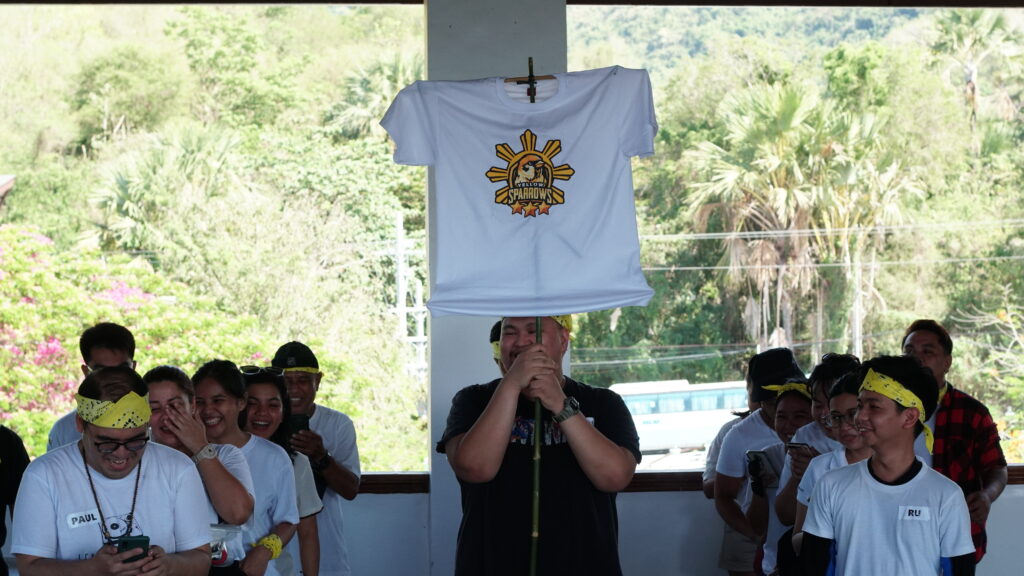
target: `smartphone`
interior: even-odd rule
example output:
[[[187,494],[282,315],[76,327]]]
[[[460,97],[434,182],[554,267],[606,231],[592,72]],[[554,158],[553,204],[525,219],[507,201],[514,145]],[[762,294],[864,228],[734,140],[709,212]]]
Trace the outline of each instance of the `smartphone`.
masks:
[[[309,426],[310,416],[303,414],[291,414],[289,422],[289,431],[291,435],[302,430],[309,430]]]
[[[787,451],[795,449],[808,449],[811,447],[805,443],[801,443],[787,442],[786,447]]]
[[[762,470],[765,471],[770,478],[778,479],[779,472],[772,463],[770,459],[764,451],[760,450],[750,450],[746,452],[746,456],[748,463],[748,467],[751,462],[755,461],[759,461]]]
[[[134,562],[145,558],[148,553],[150,544],[150,540],[148,536],[140,535],[134,536],[124,536],[116,540],[117,548],[117,552],[120,553],[135,549],[142,549],[141,553],[124,561],[125,563]]]

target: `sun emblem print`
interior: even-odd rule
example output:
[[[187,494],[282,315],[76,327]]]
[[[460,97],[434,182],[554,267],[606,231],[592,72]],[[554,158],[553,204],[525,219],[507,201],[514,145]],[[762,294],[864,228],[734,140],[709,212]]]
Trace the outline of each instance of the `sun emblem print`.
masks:
[[[516,154],[508,143],[503,143],[495,146],[497,156],[507,163],[507,167],[491,167],[485,175],[493,182],[505,182],[505,186],[495,192],[495,203],[509,205],[513,214],[521,214],[525,217],[547,214],[552,206],[564,203],[565,192],[553,185],[553,180],[569,180],[575,172],[568,164],[554,166],[553,159],[561,150],[561,140],[549,140],[541,151],[536,150],[537,136],[528,129],[519,137],[523,149]]]

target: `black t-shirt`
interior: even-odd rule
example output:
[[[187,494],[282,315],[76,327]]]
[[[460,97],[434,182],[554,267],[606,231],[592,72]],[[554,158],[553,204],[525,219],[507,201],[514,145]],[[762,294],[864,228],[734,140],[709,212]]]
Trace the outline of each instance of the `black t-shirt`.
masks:
[[[0,497],[2,497],[2,506],[0,506],[0,544],[6,539],[6,527],[3,518],[8,510],[13,508],[23,473],[30,461],[22,441],[16,433],[4,426],[0,426]],[[5,563],[0,560],[0,574],[7,575],[7,568]]]
[[[544,410],[541,456],[540,523],[537,567],[539,576],[577,574],[621,576],[618,552],[616,495],[597,490],[582,471],[559,427]],[[463,515],[459,533],[455,576],[521,576],[528,573],[531,525],[533,463],[532,435],[534,410],[533,403],[521,397],[506,453],[496,477],[490,482],[476,484],[460,481]],[[583,414],[601,433],[615,443],[628,449],[640,461],[639,440],[632,418],[621,398],[613,392],[566,379],[565,394],[576,398]],[[495,380],[487,384],[470,386],[456,393],[445,431],[437,446],[438,452],[444,453],[447,440],[469,430],[488,404],[500,380]]]

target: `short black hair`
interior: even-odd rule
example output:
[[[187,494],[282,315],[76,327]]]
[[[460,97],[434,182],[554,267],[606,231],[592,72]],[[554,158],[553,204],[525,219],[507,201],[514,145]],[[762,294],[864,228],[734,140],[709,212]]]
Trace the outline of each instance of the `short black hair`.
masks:
[[[234,363],[228,360],[216,359],[203,364],[192,376],[193,383],[197,385],[207,378],[212,378],[222,386],[227,393],[239,399],[245,399],[245,384],[242,373]]]
[[[79,345],[81,355],[86,364],[90,364],[92,349],[97,348],[104,348],[112,350],[126,352],[133,360],[136,346],[134,337],[128,329],[118,324],[110,322],[102,322],[85,330],[80,336]]]
[[[825,391],[827,396],[831,387],[842,375],[852,372],[856,372],[860,365],[860,361],[857,356],[850,354],[842,354],[830,352],[823,355],[819,364],[816,365],[809,376],[810,388],[813,397],[816,393],[818,388],[822,383],[826,386]]]
[[[146,396],[148,392],[148,387],[139,374],[131,367],[127,365],[119,365],[110,367],[104,367],[91,371],[85,378],[78,388],[78,394],[86,398],[116,402],[129,393],[133,391],[140,396]]]
[[[194,399],[195,395],[195,389],[192,381],[186,373],[179,367],[170,365],[162,365],[151,369],[142,376],[143,381],[148,385],[157,382],[168,381],[174,383],[183,392],[187,395],[190,401]]]
[[[901,341],[901,351],[906,344],[908,338],[913,332],[924,331],[930,332],[936,335],[946,354],[951,356],[953,349],[953,341],[948,331],[940,324],[936,321],[931,319],[917,319],[906,330]]]
[[[928,420],[937,408],[938,396],[938,391],[932,371],[928,368],[921,365],[920,361],[910,356],[878,356],[864,363],[859,371],[861,383],[869,370],[873,370],[878,373],[889,377],[914,394],[920,399],[924,407],[924,420]],[[897,404],[901,411],[907,407]],[[921,426],[918,422],[917,433],[920,433]]]
[[[492,343],[500,341],[501,337],[501,333],[502,321],[498,320],[491,328],[489,338],[489,342]]]
[[[841,375],[834,383],[828,391],[828,397],[830,400],[844,394],[850,394],[858,396],[861,385],[863,379],[858,369]]]

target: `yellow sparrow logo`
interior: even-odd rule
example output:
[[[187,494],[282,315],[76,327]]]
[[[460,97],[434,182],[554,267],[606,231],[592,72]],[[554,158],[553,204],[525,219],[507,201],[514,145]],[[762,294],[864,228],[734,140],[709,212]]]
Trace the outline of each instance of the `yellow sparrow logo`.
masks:
[[[536,150],[537,136],[527,129],[520,137],[522,151],[516,153],[509,144],[503,143],[495,146],[497,157],[508,163],[506,167],[491,167],[485,175],[493,182],[505,181],[506,185],[495,192],[495,203],[509,205],[513,214],[522,214],[524,218],[530,216],[535,217],[539,214],[548,214],[551,206],[564,203],[564,191],[552,185],[554,180],[570,180],[575,170],[566,164],[554,166],[553,159],[561,150],[560,140],[549,140],[541,151]]]

